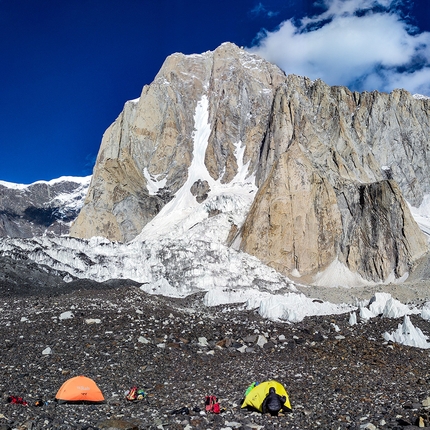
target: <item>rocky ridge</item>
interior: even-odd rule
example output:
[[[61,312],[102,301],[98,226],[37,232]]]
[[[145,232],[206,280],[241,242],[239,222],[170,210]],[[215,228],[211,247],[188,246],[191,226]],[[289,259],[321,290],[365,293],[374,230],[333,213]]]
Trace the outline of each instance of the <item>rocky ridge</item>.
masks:
[[[75,220],[81,208],[89,186],[90,178],[63,177],[50,181],[39,181],[28,185],[14,184],[0,181],[0,237],[28,238],[45,235],[57,236],[62,235],[68,235],[71,223]]]
[[[338,261],[365,281],[388,282],[404,277],[428,250],[427,241],[412,218],[406,200],[417,207],[430,191],[428,154],[429,100],[414,98],[404,90],[395,90],[391,94],[371,93],[354,93],[343,87],[330,87],[321,81],[311,81],[305,77],[287,76],[275,66],[226,42],[213,52],[188,56],[177,54],[168,57],[153,82],[144,87],[140,99],[126,103],[124,110],[104,134],[92,181],[83,209],[71,229],[72,236],[82,237],[101,236],[120,241],[131,241],[167,205],[186,182],[197,143],[195,136],[207,133],[203,164],[211,179],[226,186],[235,182],[240,168],[247,167],[247,181],[253,180],[257,192],[247,215],[239,224],[233,223],[224,243],[253,255],[285,275],[299,275],[303,282],[314,282],[316,275]],[[206,180],[198,179],[190,187],[198,205],[215,198]],[[207,100],[207,126],[195,123],[198,107],[201,100]]]

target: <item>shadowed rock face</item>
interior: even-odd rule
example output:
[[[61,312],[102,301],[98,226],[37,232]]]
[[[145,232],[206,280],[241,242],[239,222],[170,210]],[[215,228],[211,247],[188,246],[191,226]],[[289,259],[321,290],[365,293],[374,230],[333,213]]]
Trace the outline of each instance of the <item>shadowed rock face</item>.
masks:
[[[348,184],[339,195],[344,201],[339,201],[339,207],[344,209],[342,218],[344,227],[342,233],[340,257],[352,271],[356,271],[366,278],[375,279],[387,279],[391,274],[398,278],[410,270],[410,263],[421,257],[426,247],[426,240],[413,219],[396,183],[390,180],[352,186]]]
[[[430,101],[413,98],[407,91],[397,90],[389,94],[373,93],[354,93],[343,87],[330,87],[322,82],[292,75],[286,76],[275,66],[228,43],[211,52],[188,56],[177,54],[168,57],[153,82],[144,87],[139,101],[127,102],[122,113],[105,133],[84,207],[70,231],[76,237],[105,236],[112,240],[130,241],[151,221],[186,181],[193,154],[196,105],[204,96],[208,98],[210,132],[205,157],[205,167],[213,179],[228,185],[238,173],[237,144],[244,146],[243,165],[247,165],[249,174],[254,174],[258,190],[246,220],[229,237],[230,242],[288,276],[293,271],[305,275],[315,275],[337,259],[365,279],[379,281],[404,275],[427,250],[426,240],[411,217],[404,199],[418,207],[425,194],[430,192],[430,172],[428,135],[430,130]],[[200,203],[205,201],[210,188],[202,182],[196,182],[192,191]]]
[[[0,237],[8,237],[29,238],[44,235],[67,235],[71,224],[77,216],[82,206],[84,198],[88,188],[89,182],[64,178],[64,180],[56,180],[51,183],[42,181],[25,186],[14,186],[0,183]]]

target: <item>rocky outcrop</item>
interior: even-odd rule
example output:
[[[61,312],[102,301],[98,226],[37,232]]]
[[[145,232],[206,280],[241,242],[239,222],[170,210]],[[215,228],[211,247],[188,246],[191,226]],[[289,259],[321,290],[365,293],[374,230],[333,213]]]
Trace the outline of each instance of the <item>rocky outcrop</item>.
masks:
[[[240,247],[244,251],[257,256],[264,262],[281,273],[314,272],[327,265],[335,259],[339,251],[342,232],[342,222],[335,192],[329,182],[314,169],[308,158],[304,155],[297,144],[282,154],[274,164],[265,182],[261,185],[242,229]]]
[[[83,178],[63,177],[49,182],[39,181],[29,185],[14,184],[0,181],[0,237],[7,237],[28,238],[45,235],[68,235],[71,224],[76,218],[81,208],[89,186],[90,178]]]
[[[177,54],[168,57],[153,82],[143,88],[140,99],[126,103],[124,110],[104,135],[85,204],[70,233],[79,237],[104,236],[112,240],[128,241],[136,237],[186,183],[194,154],[197,122],[196,107],[203,96],[208,100],[208,122],[210,127],[205,148],[204,167],[212,179],[227,186],[236,180],[240,170],[246,165],[248,178],[255,175],[256,195],[247,217],[241,225],[234,224],[226,242],[255,256],[286,275],[314,276],[336,260],[366,280],[386,282],[404,276],[427,250],[427,241],[410,215],[405,199],[414,206],[419,206],[425,194],[430,192],[430,172],[428,135],[430,130],[430,100],[414,99],[407,91],[397,90],[389,94],[352,92],[343,87],[330,87],[322,82],[292,75],[287,76],[275,66],[226,42],[213,52],[188,56]],[[190,191],[200,205],[211,195],[211,185],[203,177],[194,182]]]
[[[419,205],[424,194],[429,192],[427,143],[424,130],[430,130],[428,101],[415,100],[405,91],[395,91],[390,94],[355,94],[342,87],[329,87],[320,81],[316,82],[290,75],[276,94],[270,127],[262,147],[262,161],[257,176],[259,192],[243,229],[240,249],[257,256],[282,272],[290,274],[297,270],[302,275],[314,274],[325,269],[336,258],[354,272],[369,280],[394,280],[409,272],[413,263],[427,251],[427,241],[412,218],[403,196],[415,205]],[[273,227],[282,218],[282,229],[287,232],[287,239]],[[280,201],[289,202],[291,209],[286,212]],[[268,240],[262,240],[262,230],[269,234]],[[257,210],[260,216],[254,217],[254,208],[264,202]],[[279,181],[279,170],[285,177]],[[291,191],[291,181],[295,179],[294,186]],[[282,159],[290,160],[283,166]],[[415,165],[410,159],[420,160]],[[335,198],[324,198],[327,194]]]

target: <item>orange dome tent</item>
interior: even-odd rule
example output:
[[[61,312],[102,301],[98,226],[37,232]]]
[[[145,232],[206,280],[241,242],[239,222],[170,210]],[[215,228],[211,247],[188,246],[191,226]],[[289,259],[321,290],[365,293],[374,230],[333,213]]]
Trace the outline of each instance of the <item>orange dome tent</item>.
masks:
[[[81,402],[100,403],[105,401],[104,397],[100,389],[92,379],[84,376],[77,376],[65,381],[58,391],[55,398],[58,401],[62,403],[83,403]]]

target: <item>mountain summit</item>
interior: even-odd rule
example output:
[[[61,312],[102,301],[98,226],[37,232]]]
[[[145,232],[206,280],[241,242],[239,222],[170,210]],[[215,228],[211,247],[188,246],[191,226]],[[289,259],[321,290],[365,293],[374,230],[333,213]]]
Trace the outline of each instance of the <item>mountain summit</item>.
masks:
[[[202,234],[217,226],[224,232],[222,243],[252,255],[284,275],[321,285],[331,284],[327,277],[334,273],[351,274],[362,281],[391,282],[406,276],[420,257],[428,251],[427,240],[412,217],[407,202],[418,207],[430,189],[428,147],[430,100],[413,98],[407,91],[396,90],[389,94],[352,92],[344,87],[330,87],[322,82],[292,75],[287,76],[276,66],[228,42],[211,52],[195,55],[175,54],[167,58],[153,82],[143,88],[140,99],[126,103],[123,111],[104,134],[85,203],[71,230],[71,236],[86,238],[100,236],[123,242],[152,239],[180,231],[184,237],[190,237],[198,230]]]

